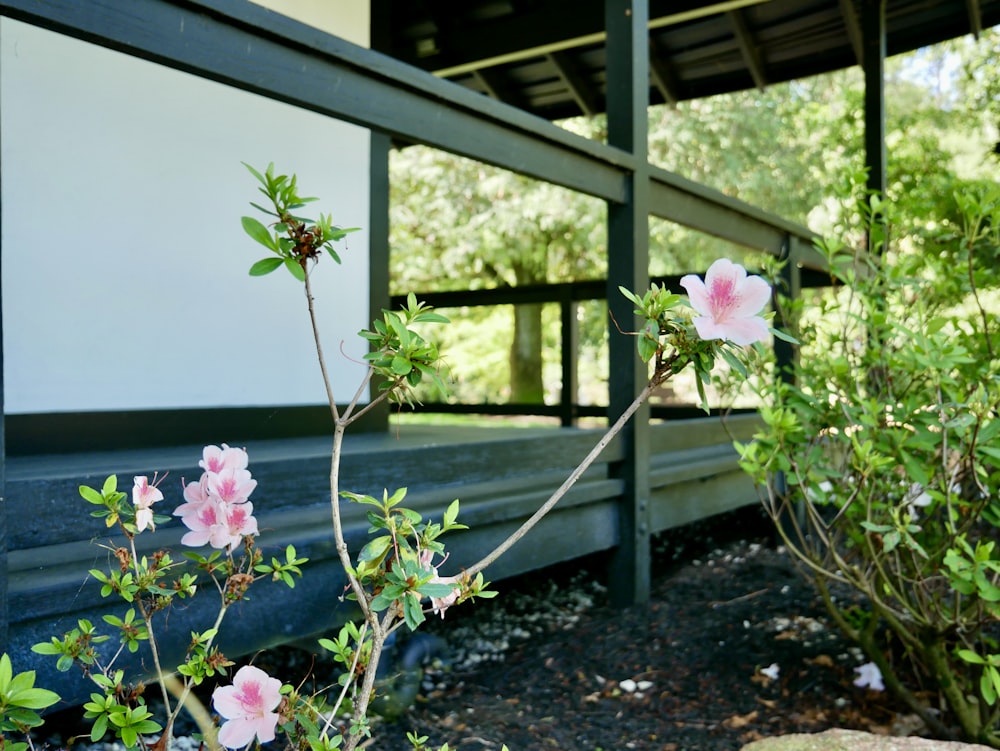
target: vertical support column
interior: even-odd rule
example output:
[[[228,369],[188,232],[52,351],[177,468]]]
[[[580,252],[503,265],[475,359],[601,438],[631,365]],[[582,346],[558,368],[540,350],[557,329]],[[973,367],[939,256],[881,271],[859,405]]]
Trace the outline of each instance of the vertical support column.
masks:
[[[562,384],[561,389],[560,420],[562,427],[569,427],[575,424],[577,416],[578,382],[578,351],[579,341],[577,315],[577,305],[573,297],[572,285],[565,284],[560,286],[561,366]]]
[[[0,645],[5,645],[9,643],[8,635],[9,623],[8,594],[7,525],[7,504],[5,478],[6,460],[3,364],[3,331],[2,294],[0,294]]]
[[[648,0],[605,0],[605,19],[607,34],[607,111],[609,144],[633,154],[634,171],[628,178],[625,202],[608,206],[608,267],[607,296],[610,316],[624,329],[636,329],[633,305],[620,294],[619,285],[640,293],[648,286],[648,248],[649,176],[647,150],[647,116],[649,81],[648,32]],[[612,600],[618,606],[648,601],[650,592],[649,491],[649,403],[638,411],[620,435],[624,457],[609,468],[611,475],[624,481],[623,496],[619,505],[619,544],[612,559],[610,572]],[[609,322],[609,421],[614,421],[624,412],[648,381],[647,368],[638,360],[633,337],[620,335],[613,322]]]
[[[775,299],[773,303],[776,309],[788,315],[789,310],[781,311],[778,305],[777,295],[779,291],[787,297],[792,306],[801,294],[801,270],[795,261],[792,245],[793,240],[787,233],[783,239],[780,258],[785,264],[782,269],[779,281],[780,289],[775,291]],[[779,339],[775,339],[774,348],[777,371],[777,377],[784,382],[794,382],[794,369],[797,357],[797,348],[790,343]],[[775,324],[780,327],[781,321],[776,319]]]
[[[387,134],[372,130],[370,134],[369,203],[369,322],[381,316],[381,311],[390,307],[390,272],[389,213],[390,199],[389,156],[391,148],[391,139]],[[380,51],[387,50],[389,45],[389,9],[386,0],[372,0],[370,7],[371,26],[370,39],[371,48]],[[373,416],[371,430],[388,429],[388,405],[382,405]]]
[[[886,55],[886,0],[864,0],[862,10],[863,54],[862,62],[865,82],[865,132],[864,136],[866,165],[868,169],[867,189],[869,193],[884,198],[886,190],[887,161],[885,143],[884,63]],[[885,227],[881,216],[872,217],[872,227],[868,234],[868,252],[874,254],[881,252],[885,235]]]
[[[777,300],[779,292],[788,298],[789,302],[787,309],[783,311],[784,315],[790,315],[792,307],[801,294],[801,271],[795,260],[796,254],[793,247],[793,242],[798,242],[786,233],[782,243],[780,259],[785,262],[778,282],[779,288],[774,290],[772,303],[776,310],[781,311]],[[780,383],[795,383],[795,369],[798,359],[798,347],[780,339],[775,339],[774,348],[776,367],[776,377]],[[796,529],[803,529],[806,522],[804,502],[798,502],[791,507],[796,523],[784,517],[778,521],[789,535],[794,535]],[[782,470],[775,475],[775,488],[780,495],[785,496],[788,491],[786,475]],[[775,320],[775,326],[780,327],[783,321]]]

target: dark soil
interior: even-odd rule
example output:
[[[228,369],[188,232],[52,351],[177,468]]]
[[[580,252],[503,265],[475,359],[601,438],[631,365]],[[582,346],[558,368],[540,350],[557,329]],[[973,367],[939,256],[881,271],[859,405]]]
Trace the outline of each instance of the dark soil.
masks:
[[[609,606],[606,588],[573,624],[557,623],[512,645],[502,662],[454,670],[442,685],[420,695],[414,707],[394,724],[379,726],[372,748],[405,749],[405,730],[417,730],[434,750],[447,741],[451,749],[577,749],[636,749],[642,751],[729,751],[764,736],[846,727],[889,733],[902,720],[886,695],[853,686],[854,668],[865,661],[831,626],[809,583],[796,571],[787,554],[776,548],[756,510],[686,529],[657,541],[654,579],[649,604],[620,609]],[[490,608],[503,608],[503,592],[519,587],[537,592],[542,598],[580,583],[580,564],[587,567],[586,579],[603,577],[600,558],[499,585],[499,599],[450,611],[440,633],[446,637],[466,619],[487,617]],[[760,672],[775,662],[780,670],[775,680]]]

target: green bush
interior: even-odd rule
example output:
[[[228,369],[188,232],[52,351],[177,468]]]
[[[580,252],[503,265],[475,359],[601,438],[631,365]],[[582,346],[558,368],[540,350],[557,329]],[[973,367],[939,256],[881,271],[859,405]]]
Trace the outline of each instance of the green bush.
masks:
[[[738,445],[744,467],[766,491],[764,502],[787,546],[813,581],[837,625],[858,643],[883,674],[886,687],[919,715],[933,732],[1000,747],[997,721],[1000,716],[1000,551],[995,543],[1000,532],[1000,369],[997,315],[1000,299],[1000,187],[956,195],[951,220],[946,217],[901,217],[899,208],[872,198],[860,204],[865,235],[854,240],[854,248],[869,238],[873,253],[859,252],[843,241],[821,244],[830,269],[831,287],[811,297],[782,305],[801,344],[798,360],[786,379],[764,388],[764,427],[750,444]],[[836,597],[837,585],[850,588],[854,596]]]

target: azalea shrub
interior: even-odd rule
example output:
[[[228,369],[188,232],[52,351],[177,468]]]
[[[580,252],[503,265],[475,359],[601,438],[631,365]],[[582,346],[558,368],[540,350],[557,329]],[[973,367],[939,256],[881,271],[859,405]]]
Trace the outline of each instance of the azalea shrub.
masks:
[[[327,384],[334,425],[330,480],[332,537],[360,617],[318,643],[344,668],[336,685],[311,696],[300,693],[298,676],[272,676],[250,663],[238,667],[217,648],[226,615],[263,579],[294,587],[308,561],[288,545],[282,557],[265,560],[256,543],[260,532],[250,497],[258,485],[250,472],[248,451],[223,444],[204,447],[199,480],[179,483],[182,500],[169,515],[156,512],[165,499],[163,477],[135,476],[131,496],[119,490],[117,476],[109,476],[101,488],[80,487],[80,494],[107,526],[120,532],[122,545],[108,548],[110,569],[90,571],[105,597],[122,599],[127,610],[104,618],[111,635],[83,619],[73,631],[35,646],[35,651],[55,657],[60,670],[82,668],[96,687],[83,711],[92,722],[92,741],[111,733],[129,747],[169,749],[177,716],[186,706],[196,718],[208,748],[240,748],[272,742],[282,735],[288,749],[316,751],[352,750],[366,743],[372,732],[369,714],[384,646],[399,628],[418,629],[430,613],[443,617],[448,609],[466,601],[495,595],[482,573],[533,528],[559,501],[658,386],[690,365],[696,372],[702,396],[718,357],[744,375],[759,364],[772,336],[785,337],[770,326],[770,285],[733,261],[714,262],[703,280],[692,274],[681,280],[690,300],[654,284],[641,295],[622,288],[642,323],[635,334],[639,358],[648,365],[648,384],[555,493],[505,541],[477,562],[466,562],[452,576],[438,572],[448,557],[443,536],[461,530],[458,499],[450,504],[437,522],[405,506],[405,487],[373,497],[340,488],[340,459],[346,432],[355,421],[383,401],[412,401],[412,390],[425,380],[444,390],[437,347],[425,335],[428,328],[448,321],[410,295],[402,310],[385,312],[362,336],[370,346],[366,376],[346,406],[338,403],[329,387],[328,363],[317,345],[318,366]],[[310,324],[319,343],[310,278],[321,258],[341,262],[332,245],[352,230],[336,227],[327,215],[311,221],[298,213],[311,199],[299,196],[296,178],[248,167],[267,203],[254,205],[267,218],[243,217],[243,229],[270,254],[250,266],[250,275],[263,276],[283,268],[302,284]],[[30,730],[41,722],[36,712],[58,700],[54,693],[33,687],[33,673],[14,674],[6,655],[0,663],[0,748],[6,748],[4,732],[21,731],[31,746]],[[175,601],[198,596],[207,589],[218,599],[218,613],[202,632],[194,633],[180,665],[164,665],[157,639]],[[152,534],[174,516],[187,528],[180,544],[190,549],[178,560],[169,549],[141,556],[135,542],[139,534]],[[350,551],[344,539],[341,502],[363,505],[370,525],[368,542],[358,551]],[[141,651],[150,658],[153,676],[129,676],[116,664],[121,654]],[[154,717],[142,692],[146,679],[159,686],[166,717]],[[210,702],[222,727],[196,697],[195,687],[215,683]],[[415,751],[427,751],[426,738],[409,735]],[[361,401],[371,385],[372,397]]]
[[[890,690],[942,738],[954,736],[1000,748],[1000,549],[996,548],[1000,524],[1000,366],[997,316],[1000,305],[1000,190],[995,187],[956,196],[952,217],[907,218],[898,207],[873,198],[862,203],[862,233],[819,245],[830,270],[830,288],[781,305],[802,344],[796,365],[762,393],[764,426],[750,443],[738,444],[743,466],[767,492],[763,501],[785,543],[815,584],[835,623],[864,650],[870,662],[858,677],[859,685]],[[874,252],[861,252],[867,238]]]

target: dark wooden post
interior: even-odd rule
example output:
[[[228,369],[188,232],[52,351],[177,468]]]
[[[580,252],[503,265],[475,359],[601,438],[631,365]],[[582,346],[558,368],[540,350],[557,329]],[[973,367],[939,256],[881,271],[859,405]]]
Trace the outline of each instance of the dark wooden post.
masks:
[[[605,0],[605,13],[607,36],[607,111],[609,144],[632,153],[634,167],[628,181],[624,204],[608,203],[608,276],[607,293],[609,312],[613,320],[609,324],[609,421],[614,421],[628,407],[647,382],[647,369],[637,358],[634,337],[619,334],[615,322],[626,330],[637,328],[632,304],[620,294],[619,285],[641,293],[648,285],[648,244],[649,180],[647,150],[647,115],[649,82],[648,41],[648,0]],[[621,435],[624,458],[611,466],[610,473],[624,481],[624,493],[620,503],[619,544],[611,562],[612,601],[618,605],[647,602],[650,594],[649,498],[649,408],[647,403],[637,412]]]
[[[796,301],[801,293],[801,269],[798,267],[792,247],[792,237],[786,234],[782,243],[780,258],[784,263],[778,283],[779,287],[775,291],[774,307],[781,313],[787,315],[790,311],[781,309],[778,304],[777,296],[779,292],[788,298],[790,306]],[[794,382],[794,369],[797,357],[797,348],[790,343],[779,339],[775,339],[774,348],[778,379],[787,382]],[[779,319],[774,322],[776,327],[781,327],[783,321]]]
[[[797,264],[792,237],[786,234],[782,242],[780,259],[785,262],[778,280],[778,288],[774,290],[773,304],[778,311],[782,312],[778,304],[778,293],[782,294],[788,298],[789,304],[783,312],[785,316],[791,314],[791,307],[801,294],[801,270]],[[776,377],[780,382],[792,384],[795,382],[795,369],[798,359],[798,346],[776,338],[774,342],[774,350],[776,366]],[[796,529],[804,529],[806,521],[806,508],[803,501],[792,506],[795,517],[795,526],[786,517],[778,521],[789,535],[794,535]],[[788,493],[786,474],[780,470],[775,477],[775,489],[782,497]],[[775,327],[782,328],[783,321],[777,318],[774,322]]]
[[[5,478],[6,454],[4,408],[3,351],[3,329],[2,304],[0,304],[0,645],[8,645],[8,626],[9,622],[8,599],[7,525],[7,508]]]
[[[381,311],[390,307],[390,278],[389,209],[390,199],[389,156],[391,148],[391,137],[383,132],[372,130],[370,134],[369,237],[369,322],[381,316]],[[371,7],[370,48],[380,51],[388,51],[390,44],[389,11],[387,2],[383,0],[373,0]],[[374,430],[388,428],[388,405],[382,405],[374,416],[375,420],[369,427]]]
[[[866,165],[868,169],[867,188],[869,193],[884,199],[886,191],[887,159],[885,145],[884,65],[886,54],[886,0],[864,0],[862,11],[863,51],[863,64],[865,84],[865,132],[864,136]],[[880,253],[884,246],[885,233],[884,216],[872,216],[872,226],[868,234],[868,252]]]
[[[577,315],[577,304],[573,297],[573,285],[564,283],[559,289],[559,298],[561,330],[561,367],[562,379],[560,413],[560,419],[562,427],[569,427],[575,424],[577,415],[578,357],[578,349],[579,343]]]

